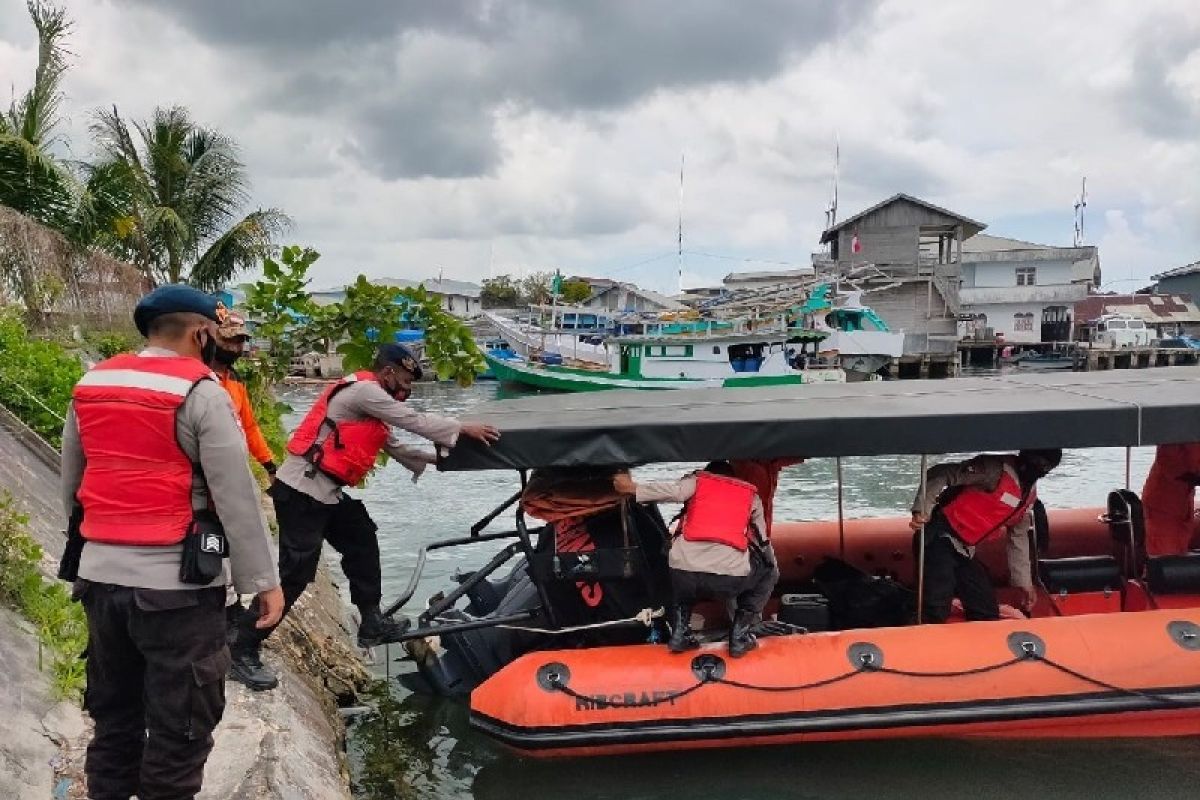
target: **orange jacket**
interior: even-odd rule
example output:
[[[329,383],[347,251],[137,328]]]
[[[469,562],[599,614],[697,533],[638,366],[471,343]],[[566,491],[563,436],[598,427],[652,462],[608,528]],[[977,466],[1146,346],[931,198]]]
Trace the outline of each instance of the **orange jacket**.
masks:
[[[273,455],[257,423],[245,385],[232,376],[231,372],[217,373],[220,383],[230,396],[238,418],[243,429],[248,448],[253,458],[262,465],[273,461]]]
[[[780,458],[778,459],[752,460],[731,460],[735,477],[755,486],[762,505],[767,529],[765,534],[769,539],[773,522],[773,503],[781,470],[787,467],[804,463],[804,458]]]
[[[1159,445],[1142,493],[1142,500],[1144,512],[1146,548],[1149,555],[1187,554],[1192,539],[1200,530],[1195,515],[1194,502],[1196,481],[1200,479],[1200,444],[1183,444]]]

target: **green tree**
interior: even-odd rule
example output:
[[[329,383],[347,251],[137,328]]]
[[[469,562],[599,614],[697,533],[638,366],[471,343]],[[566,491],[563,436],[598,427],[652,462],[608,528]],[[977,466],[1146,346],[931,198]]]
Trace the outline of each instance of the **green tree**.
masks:
[[[256,355],[267,383],[274,383],[286,376],[294,353],[315,346],[323,350],[334,344],[342,356],[344,369],[350,371],[369,367],[380,342],[393,341],[397,331],[412,324],[425,329],[425,354],[441,378],[469,385],[486,367],[469,328],[442,308],[440,299],[422,287],[404,288],[374,285],[361,275],[346,288],[344,300],[325,306],[316,306],[307,289],[307,272],[319,256],[314,250],[291,246],[283,248],[279,260],[263,259],[263,278],[248,288],[247,309],[256,324],[255,336],[268,340],[270,351]]]
[[[591,296],[592,292],[591,286],[587,282],[580,280],[570,280],[562,283],[562,293],[560,298],[561,302],[568,304],[578,304],[584,302]]]
[[[533,273],[521,280],[520,284],[522,300],[527,303],[533,305],[550,303],[552,298],[552,292],[551,288],[554,274],[550,272]]]
[[[72,25],[64,10],[38,0],[29,0],[28,9],[38,35],[38,61],[32,86],[20,97],[13,100],[7,112],[0,113],[0,202],[44,224],[64,232],[71,227],[74,205],[71,173],[51,154],[51,148],[60,140],[56,131],[60,122],[61,84],[68,65],[64,41]]]
[[[112,218],[108,228],[116,233],[114,247],[155,281],[188,281],[202,289],[216,290],[240,271],[254,266],[271,251],[273,239],[289,225],[289,219],[278,209],[258,209],[239,219],[239,211],[248,198],[248,179],[233,140],[215,130],[197,125],[183,107],[157,108],[152,119],[129,126],[115,108],[98,112],[91,130],[103,157],[90,173],[89,186],[93,196],[105,199],[96,216]]]
[[[308,291],[308,271],[320,256],[316,250],[295,246],[284,246],[278,260],[267,255],[262,262],[263,278],[247,287],[246,309],[255,323],[255,337],[268,341],[269,349],[255,353],[251,359],[267,385],[273,385],[288,375],[294,354],[307,343],[306,329],[319,312]]]
[[[502,275],[482,280],[480,296],[483,307],[488,308],[498,308],[513,307],[519,304],[520,300],[519,290],[517,286],[509,275]]]

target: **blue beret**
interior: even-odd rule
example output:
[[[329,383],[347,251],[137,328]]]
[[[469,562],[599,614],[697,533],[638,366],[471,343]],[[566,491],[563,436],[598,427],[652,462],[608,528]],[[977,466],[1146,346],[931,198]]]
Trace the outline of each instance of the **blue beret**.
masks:
[[[413,374],[416,379],[421,379],[423,373],[418,361],[407,347],[399,344],[391,343],[380,347],[376,356],[376,364],[380,366],[389,365],[399,366]]]
[[[160,315],[172,313],[195,313],[206,317],[220,325],[228,315],[223,303],[215,297],[192,287],[182,284],[168,284],[156,288],[141,299],[135,308],[133,318],[139,333],[146,337],[149,322]]]

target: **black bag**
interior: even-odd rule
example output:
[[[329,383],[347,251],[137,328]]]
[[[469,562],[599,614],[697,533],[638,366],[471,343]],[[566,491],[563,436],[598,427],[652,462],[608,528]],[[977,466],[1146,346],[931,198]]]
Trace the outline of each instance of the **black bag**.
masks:
[[[839,630],[880,627],[900,626],[910,623],[915,610],[915,593],[891,578],[884,576],[872,576],[839,559],[827,558],[814,570],[814,581],[828,599],[832,628]]]
[[[191,525],[183,541],[183,549],[180,568],[180,582],[198,585],[208,585],[223,574],[223,558],[228,555],[227,539],[219,518],[212,511],[196,511]]]
[[[83,509],[76,503],[73,508],[66,532],[67,539],[63,554],[60,560],[57,575],[59,579],[73,583],[77,579],[81,556],[85,540],[81,532]]]

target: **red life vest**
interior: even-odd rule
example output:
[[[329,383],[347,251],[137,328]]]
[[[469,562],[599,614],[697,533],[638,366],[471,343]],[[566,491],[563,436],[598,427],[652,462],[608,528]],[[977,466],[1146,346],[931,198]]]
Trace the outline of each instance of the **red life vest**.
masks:
[[[1019,522],[1032,506],[1036,499],[1036,489],[1032,487],[1024,497],[1017,474],[1011,465],[1005,464],[995,489],[991,491],[976,487],[966,487],[952,500],[942,507],[942,512],[956,534],[968,545],[974,546],[1001,530]]]
[[[389,436],[389,428],[383,421],[373,418],[335,422],[327,416],[329,403],[338,392],[360,381],[377,381],[375,374],[369,371],[361,371],[345,377],[329,386],[321,396],[289,439],[288,452],[309,461],[314,467],[340,484],[353,486],[361,482],[374,465]],[[320,439],[327,427],[329,435]]]
[[[186,536],[193,519],[192,491],[195,467],[178,443],[175,416],[198,381],[215,378],[211,370],[197,359],[182,357],[157,357],[122,354],[98,364],[79,381],[73,391],[74,411],[86,465],[77,498],[83,509],[82,534],[86,540],[110,544],[156,546],[177,544]]]
[[[696,492],[686,505],[680,528],[684,539],[693,542],[709,542],[723,544],[744,552],[749,545],[751,510],[756,491],[753,485],[731,477],[700,471],[696,476]]]

